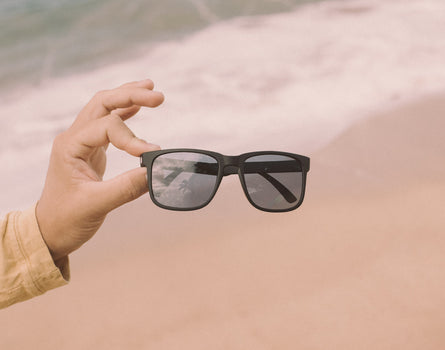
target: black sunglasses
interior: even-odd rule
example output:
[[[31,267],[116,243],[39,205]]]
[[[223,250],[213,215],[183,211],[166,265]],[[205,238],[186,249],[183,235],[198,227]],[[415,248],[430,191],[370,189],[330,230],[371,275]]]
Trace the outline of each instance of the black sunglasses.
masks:
[[[270,212],[284,212],[293,210],[299,207],[303,201],[305,191],[306,175],[310,168],[310,158],[303,156],[286,152],[266,151],[245,153],[238,156],[227,156],[211,151],[192,149],[169,149],[142,153],[141,158],[141,167],[147,167],[148,186],[151,198],[156,205],[162,208],[182,211],[199,209],[207,205],[213,198],[223,177],[232,174],[238,174],[245,194],[250,203],[258,209]]]

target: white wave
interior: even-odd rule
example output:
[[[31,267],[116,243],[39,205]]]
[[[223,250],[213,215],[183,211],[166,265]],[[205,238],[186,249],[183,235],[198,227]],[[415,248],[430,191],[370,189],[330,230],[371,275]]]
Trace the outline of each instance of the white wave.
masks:
[[[438,0],[360,0],[355,1],[332,1],[306,5],[290,13],[242,18],[216,24],[181,41],[174,41],[147,48],[147,53],[130,61],[117,63],[89,73],[46,81],[37,88],[22,89],[3,100],[0,110],[3,125],[0,156],[1,164],[9,164],[2,172],[2,191],[6,188],[0,204],[0,212],[12,206],[10,198],[20,196],[13,204],[22,205],[37,198],[43,181],[52,138],[59,131],[69,126],[76,114],[96,91],[118,85],[126,81],[151,77],[166,96],[165,104],[157,110],[144,110],[129,123],[137,135],[165,147],[194,147],[214,150],[229,154],[265,149],[279,149],[306,154],[325,144],[356,120],[376,111],[410,99],[445,90],[445,37],[445,2]],[[138,165],[138,161],[111,149],[111,175]]]

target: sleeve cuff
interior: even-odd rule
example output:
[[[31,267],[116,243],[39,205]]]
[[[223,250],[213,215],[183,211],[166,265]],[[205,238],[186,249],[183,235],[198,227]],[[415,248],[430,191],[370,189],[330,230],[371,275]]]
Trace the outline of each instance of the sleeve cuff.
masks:
[[[67,284],[70,278],[69,260],[66,256],[55,263],[41,234],[36,217],[35,212],[36,205],[18,214],[15,223],[15,228],[17,243],[26,264],[26,272],[24,276],[27,280],[26,286],[29,288],[28,293],[32,296],[36,296],[44,293],[47,291]]]

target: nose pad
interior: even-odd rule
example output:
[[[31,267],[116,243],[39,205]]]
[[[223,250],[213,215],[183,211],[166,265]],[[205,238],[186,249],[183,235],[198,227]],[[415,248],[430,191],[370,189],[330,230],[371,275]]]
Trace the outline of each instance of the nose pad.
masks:
[[[223,175],[225,176],[234,174],[238,174],[239,167],[234,165],[228,165],[224,167]]]

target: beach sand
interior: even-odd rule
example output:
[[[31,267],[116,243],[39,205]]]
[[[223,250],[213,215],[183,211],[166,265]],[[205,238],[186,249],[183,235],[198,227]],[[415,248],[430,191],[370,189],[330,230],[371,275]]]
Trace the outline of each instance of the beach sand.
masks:
[[[362,119],[343,133],[326,147],[310,155],[312,160],[305,202],[297,211],[285,214],[262,213],[250,207],[236,178],[225,179],[213,202],[203,210],[186,213],[169,212],[156,208],[146,196],[113,212],[95,238],[71,257],[72,280],[69,285],[27,302],[1,311],[1,349],[281,349],[443,349],[445,345],[445,164],[444,160],[445,96],[433,96]]]

